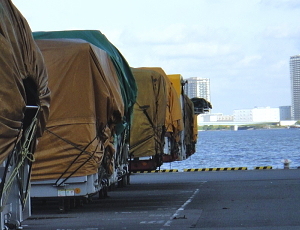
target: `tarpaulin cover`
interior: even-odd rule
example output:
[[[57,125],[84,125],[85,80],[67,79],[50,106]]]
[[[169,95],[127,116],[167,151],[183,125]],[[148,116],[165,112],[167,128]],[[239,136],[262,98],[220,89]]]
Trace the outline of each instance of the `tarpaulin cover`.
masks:
[[[185,126],[184,135],[184,139],[185,145],[190,145],[194,143],[194,106],[193,102],[189,99],[187,95],[184,94],[184,101],[185,119],[185,123],[184,121]]]
[[[183,80],[181,75],[179,74],[170,74],[172,75],[167,75],[167,76],[170,80],[171,81],[173,86],[177,93],[178,98],[179,98],[181,108],[181,110],[183,106],[182,104],[184,99],[182,99],[182,93],[183,95],[181,83],[182,81]],[[182,131],[184,128],[184,123],[183,119],[182,119],[177,122],[177,124],[178,130]],[[183,113],[182,109],[181,112],[182,113]],[[177,141],[179,141],[178,138]]]
[[[13,148],[21,130],[22,122],[28,98],[26,96],[23,80],[28,79],[32,84],[32,89],[37,97],[35,101],[41,108],[37,133],[38,138],[42,135],[49,113],[50,91],[47,86],[48,82],[47,71],[46,71],[42,56],[33,39],[30,28],[26,20],[9,0],[0,0],[0,164],[4,161]]]
[[[182,123],[183,119],[180,101],[177,93],[173,85],[173,84],[169,78],[161,67],[145,67],[143,68],[150,69],[159,73],[165,78],[166,86],[166,92],[168,100],[167,99],[166,118],[165,122],[166,132],[172,133],[176,136],[179,132],[183,130],[183,126]]]
[[[119,51],[100,31],[92,30],[74,30],[72,31],[61,31],[39,32],[34,32],[33,35],[36,40],[39,39],[67,38],[78,39],[82,39],[98,47],[107,52],[111,59],[116,69],[120,84],[121,91],[124,103],[125,108],[125,116],[124,121],[130,124],[130,119],[134,103],[136,99],[137,89],[135,81],[130,68],[126,60]],[[120,131],[121,132],[123,128],[119,127]],[[123,124],[128,127],[127,123]]]
[[[35,40],[43,54],[48,71],[49,77],[49,86],[52,92],[52,96],[51,109],[46,131],[40,141],[36,153],[36,160],[33,165],[32,180],[58,179],[61,175],[64,179],[69,176],[80,176],[89,175],[97,172],[104,155],[103,149],[110,144],[111,132],[111,127],[115,124],[120,122],[124,114],[124,110],[122,97],[117,75],[113,64],[107,53],[99,48],[81,39],[49,39],[45,40]],[[110,159],[114,151],[112,149]]]
[[[181,84],[183,80],[183,77],[179,74],[171,74],[167,75],[168,77],[171,81],[177,93],[177,94],[179,98],[182,93],[182,86]]]
[[[195,114],[201,114],[209,111],[209,109],[212,109],[212,106],[210,102],[203,98],[195,97],[190,100],[193,102],[194,106]]]
[[[165,123],[167,102],[166,87],[166,82],[164,77],[160,74],[158,72],[143,68],[133,68],[132,71],[136,80],[138,88],[137,100],[134,106],[132,123],[131,127],[130,144],[130,154],[133,154],[133,157],[138,157],[153,156],[157,154],[163,154],[163,128]]]
[[[194,122],[193,137],[193,142],[196,143],[197,143],[198,137],[198,122],[197,121],[198,115],[194,114]]]

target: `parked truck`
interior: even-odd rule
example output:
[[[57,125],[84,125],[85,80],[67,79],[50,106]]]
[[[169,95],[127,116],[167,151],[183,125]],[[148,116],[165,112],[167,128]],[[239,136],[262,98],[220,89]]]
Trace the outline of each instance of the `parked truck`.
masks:
[[[171,75],[167,75],[170,80],[172,83],[177,93],[178,98],[180,102],[181,107],[180,105],[182,115],[183,117],[181,125],[183,127],[179,133],[177,142],[178,144],[178,156],[176,160],[177,160],[181,161],[186,159],[187,157],[186,151],[185,136],[187,139],[186,133],[188,131],[184,129],[188,128],[190,127],[185,127],[185,122],[187,122],[187,111],[189,111],[186,107],[187,98],[185,96],[185,83],[186,83],[183,78],[182,75],[178,74],[169,74]]]
[[[194,128],[195,122],[194,109],[194,105],[184,92],[184,82],[181,75],[166,75],[162,68],[154,67],[133,68],[133,73],[138,86],[138,91],[137,100],[134,108],[130,142],[130,169],[133,171],[147,171],[154,170],[161,166],[163,162],[168,162],[180,160],[184,160],[195,152],[195,139]]]
[[[159,73],[164,77],[165,81],[166,88],[165,88],[167,99],[166,113],[165,122],[164,148],[164,149],[162,158],[163,162],[170,162],[178,160],[179,153],[180,135],[184,128],[183,121],[183,115],[180,100],[175,88],[173,84],[165,72],[161,67],[146,67]]]
[[[49,114],[50,92],[48,85],[48,77],[42,56],[32,37],[30,28],[26,20],[17,9],[10,0],[0,0],[0,178],[0,206],[1,211],[0,216],[0,229],[21,229],[21,222],[31,215],[30,196],[30,180],[32,163],[35,159],[35,150],[38,138],[42,136]]]
[[[132,124],[130,129],[131,133],[130,138],[130,147],[129,151],[130,155],[130,171],[146,171],[155,169],[163,163],[162,159],[164,150],[164,137],[166,132],[165,125],[167,101],[167,95],[165,78],[159,73],[150,69],[140,68],[131,68],[136,81],[138,89],[137,99],[134,107]]]
[[[120,187],[129,183],[128,156],[129,141],[130,131],[131,119],[134,104],[136,99],[137,87],[129,65],[120,51],[108,40],[104,34],[97,30],[67,30],[65,31],[37,32],[32,33],[35,40],[44,39],[82,39],[99,48],[107,53],[113,65],[111,68],[114,68],[116,72],[123,101],[124,110],[124,114],[121,121],[115,125],[114,143],[116,151],[115,151],[112,164],[112,168],[113,174],[109,177],[108,186],[113,185],[116,181]]]
[[[37,156],[33,168],[31,198],[56,198],[61,202],[59,208],[63,211],[75,204],[80,204],[83,199],[98,193],[100,197],[105,196],[109,187],[116,184],[123,185],[127,184],[129,174],[128,161],[129,130],[133,105],[135,101],[136,85],[130,69],[128,69],[127,62],[116,48],[98,31],[64,31],[60,32],[48,32],[34,33],[34,37],[44,56],[49,75],[49,86],[52,91],[52,107],[45,133],[36,152]]]

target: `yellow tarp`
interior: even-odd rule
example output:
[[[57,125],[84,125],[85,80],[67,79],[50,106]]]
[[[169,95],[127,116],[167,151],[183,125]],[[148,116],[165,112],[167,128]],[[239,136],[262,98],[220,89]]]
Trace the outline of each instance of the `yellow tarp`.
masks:
[[[166,84],[167,103],[166,114],[166,118],[165,122],[166,132],[172,133],[176,136],[177,136],[179,132],[183,130],[183,120],[181,107],[179,98],[178,94],[173,85],[173,84],[162,68],[158,67],[145,67],[146,69],[150,69],[155,71],[159,73],[164,77]]]
[[[183,79],[181,75],[179,74],[169,74],[171,75],[167,75],[170,80],[172,83],[177,93],[177,94],[179,98],[182,93],[182,87],[181,83]]]
[[[115,71],[114,66],[106,52],[95,46],[83,40],[75,39],[55,39],[51,40],[38,40],[36,41],[43,54],[48,71],[49,77],[49,86],[52,92],[52,99],[50,115],[45,133],[41,139],[36,152],[36,160],[33,165],[32,180],[58,179],[61,175],[64,178],[70,176],[82,176],[96,173],[104,157],[104,147],[110,149],[109,156],[105,156],[108,166],[106,167],[111,167],[110,163],[113,158],[114,150],[111,144],[112,132],[114,124],[120,122],[124,114],[124,107],[117,75]]]
[[[163,154],[163,128],[165,123],[167,102],[166,87],[166,82],[164,77],[158,72],[143,68],[131,68],[136,81],[138,90],[136,102],[134,106],[133,113],[132,123],[130,131],[130,153],[135,157],[153,156],[157,154]]]
[[[48,116],[49,112],[50,92],[47,86],[48,82],[47,74],[42,56],[32,37],[30,28],[26,20],[10,1],[1,0],[0,3],[0,163],[2,163],[14,147],[21,130],[22,122],[24,117],[25,107],[29,98],[27,98],[23,81],[25,80],[30,83],[28,89],[32,90],[36,96],[33,101],[37,104],[41,106],[37,134],[38,137],[42,135]]]

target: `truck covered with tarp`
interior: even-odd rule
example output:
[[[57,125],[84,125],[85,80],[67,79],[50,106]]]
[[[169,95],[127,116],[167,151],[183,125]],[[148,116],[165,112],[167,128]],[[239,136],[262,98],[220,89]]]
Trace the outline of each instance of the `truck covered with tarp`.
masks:
[[[210,109],[212,109],[212,106],[210,102],[203,98],[195,97],[193,98],[191,98],[192,103],[193,101],[194,107],[194,113],[198,115],[201,114],[209,112]]]
[[[163,162],[170,162],[174,161],[178,159],[179,151],[179,144],[181,136],[180,135],[184,128],[183,123],[183,115],[181,107],[180,98],[173,84],[165,72],[161,67],[144,67],[144,68],[153,70],[159,73],[164,77],[166,85],[167,104],[166,108],[165,129],[166,130],[165,135],[164,145]]]
[[[181,74],[169,74],[168,77],[172,83],[177,93],[177,95],[179,99],[181,107],[181,111],[183,118],[180,125],[183,127],[180,132],[178,136],[178,142],[177,140],[179,150],[178,151],[178,156],[176,160],[180,160],[178,161],[184,160],[187,158],[185,140],[185,128],[186,128],[184,123],[186,122],[186,111],[185,89],[185,82]]]
[[[197,118],[199,114],[201,114],[208,113],[212,107],[211,103],[207,100],[203,98],[198,97],[194,97],[190,99],[192,102],[194,106],[194,123],[193,140],[194,146],[196,145],[198,137],[198,127]]]
[[[121,185],[127,184],[128,176],[129,178],[128,162],[129,131],[133,106],[135,102],[137,90],[136,84],[130,68],[126,60],[119,51],[100,31],[92,30],[76,30],[74,31],[61,31],[39,32],[34,32],[33,35],[36,41],[43,40],[54,40],[61,39],[65,40],[80,39],[85,41],[107,53],[108,58],[112,64],[108,64],[112,71],[114,71],[119,85],[123,106],[123,113],[121,118],[118,122],[117,119],[114,124],[114,129],[108,129],[111,133],[106,138],[110,140],[105,142],[106,144],[111,143],[114,145],[108,145],[107,151],[114,152],[113,157],[111,158],[104,157],[101,165],[107,165],[106,169],[100,166],[99,170],[103,172],[99,174],[105,174],[106,182],[102,182],[109,186],[117,181]],[[110,108],[100,108],[105,110]],[[38,184],[42,184],[41,180]],[[104,192],[102,188],[100,192]],[[111,106],[108,102],[108,107]]]
[[[76,201],[80,201],[84,197],[103,191],[109,184],[109,180],[115,171],[116,141],[116,125],[123,122],[124,114],[124,105],[117,73],[113,63],[107,52],[92,44],[82,39],[41,39],[36,41],[44,57],[49,76],[49,86],[52,92],[52,101],[50,114],[44,135],[41,139],[36,152],[36,159],[33,165],[32,180],[32,190],[31,197],[62,197],[63,202],[72,200],[77,197]],[[62,203],[60,208],[65,208],[66,203]]]
[[[130,171],[142,171],[155,169],[161,165],[164,147],[164,136],[166,131],[165,126],[167,99],[166,82],[164,76],[157,72],[149,69],[141,68],[131,68],[137,84],[138,92],[136,102],[134,106],[132,122],[130,133],[131,131],[130,140]]]
[[[107,52],[110,58],[113,63],[115,69],[119,80],[121,92],[124,104],[124,118],[122,121],[124,128],[130,127],[130,121],[133,108],[136,98],[137,91],[137,87],[129,65],[126,60],[121,53],[106,37],[106,36],[99,31],[95,30],[68,30],[64,31],[58,31],[38,32],[34,32],[33,35],[35,40],[44,39],[81,39],[86,41]],[[119,123],[116,131],[120,132],[123,130]]]
[[[27,218],[31,214],[29,194],[30,192],[30,178],[32,162],[34,161],[34,153],[36,145],[36,139],[42,135],[49,115],[50,93],[48,86],[48,78],[46,69],[42,55],[32,37],[31,30],[26,20],[12,3],[10,0],[0,0],[0,173],[1,179],[0,188],[1,202],[0,229],[19,229],[22,221]]]
[[[124,109],[124,113],[121,121],[115,125],[115,130],[116,134],[115,137],[116,153],[114,159],[114,173],[109,179],[113,181],[118,180],[121,185],[127,183],[128,175],[128,158],[129,132],[133,107],[136,99],[137,89],[136,83],[130,68],[126,60],[118,49],[108,40],[106,36],[99,31],[95,30],[69,30],[65,31],[33,32],[34,40],[45,39],[81,39],[86,41],[105,51],[108,55],[112,62],[117,75],[123,101]]]
[[[197,119],[197,117],[195,117],[194,110],[194,105],[190,98],[185,94],[184,95],[184,120],[185,127],[184,136],[184,142],[186,150],[186,158],[190,157],[191,155],[195,153],[195,145],[196,143],[194,139],[195,135],[194,131],[195,119]]]

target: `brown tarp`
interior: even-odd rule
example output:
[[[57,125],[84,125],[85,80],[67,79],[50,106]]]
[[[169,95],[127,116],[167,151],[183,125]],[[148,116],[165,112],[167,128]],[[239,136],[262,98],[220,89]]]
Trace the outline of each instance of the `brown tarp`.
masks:
[[[196,143],[197,143],[198,135],[198,122],[197,121],[198,115],[194,114],[194,120],[193,135],[193,142]]]
[[[163,128],[165,123],[167,102],[166,87],[166,82],[164,77],[158,72],[143,68],[131,68],[136,81],[138,90],[136,102],[134,106],[130,137],[130,153],[135,157],[153,156],[157,154],[163,154]]]
[[[33,39],[30,28],[26,20],[9,0],[0,0],[0,164],[4,161],[13,148],[20,132],[23,118],[27,101],[23,80],[28,79],[32,82],[32,88],[37,96],[35,103],[40,105],[41,109],[39,119],[37,134],[38,138],[42,135],[49,113],[50,92],[47,86],[48,82],[47,74],[42,56]]]
[[[185,123],[184,121],[185,126],[184,135],[184,139],[185,145],[192,145],[194,140],[194,107],[193,102],[189,99],[187,95],[184,95],[184,101],[185,119]]]
[[[33,165],[32,180],[40,180],[64,178],[71,176],[81,176],[93,174],[98,172],[98,168],[104,158],[106,158],[107,167],[111,167],[114,151],[112,144],[112,133],[114,124],[121,122],[124,112],[124,107],[117,75],[115,71],[114,66],[106,52],[95,46],[83,40],[77,39],[50,39],[36,41],[44,57],[49,76],[49,86],[52,92],[51,109],[46,131],[39,143],[36,153],[36,160]],[[104,149],[106,149],[109,156],[104,156]]]

